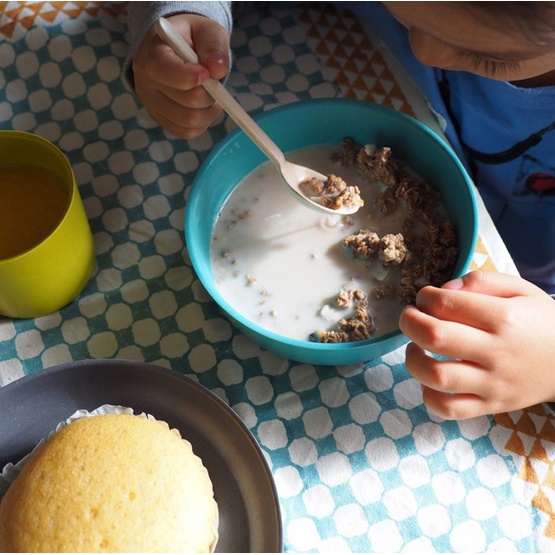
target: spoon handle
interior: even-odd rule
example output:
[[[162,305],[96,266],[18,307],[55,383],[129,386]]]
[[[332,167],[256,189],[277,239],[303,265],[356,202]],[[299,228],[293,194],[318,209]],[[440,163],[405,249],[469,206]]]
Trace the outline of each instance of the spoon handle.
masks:
[[[240,105],[218,80],[210,78],[202,84],[206,90],[235,122],[267,156],[279,169],[285,161],[283,153],[277,146]],[[155,23],[156,31],[165,42],[172,47],[176,54],[185,61],[198,64],[199,59],[196,53],[172,24],[166,18],[160,18]]]

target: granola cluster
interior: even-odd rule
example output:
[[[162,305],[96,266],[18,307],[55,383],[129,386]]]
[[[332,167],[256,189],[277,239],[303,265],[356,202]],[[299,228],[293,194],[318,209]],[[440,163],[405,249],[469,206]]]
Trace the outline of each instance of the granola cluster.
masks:
[[[382,283],[367,294],[363,292],[342,291],[339,297],[348,298],[354,307],[354,318],[340,320],[338,329],[317,332],[318,341],[333,343],[359,340],[371,337],[376,331],[368,305],[368,297],[377,300],[397,294],[403,304],[414,304],[417,292],[426,285],[440,286],[449,279],[459,253],[454,225],[443,215],[441,195],[432,186],[413,174],[405,164],[393,158],[390,147],[360,146],[351,138],[346,138],[334,159],[344,165],[357,163],[364,180],[372,186],[379,186],[383,189],[375,203],[375,211],[382,218],[393,214],[398,210],[404,210],[406,214],[400,230],[380,236],[369,227],[350,235],[344,239],[343,244],[356,257],[371,260],[378,259],[382,266],[396,268],[396,272],[388,272]],[[354,302],[354,298],[365,299]],[[339,302],[337,306],[348,306]]]
[[[301,188],[307,189],[312,198],[317,197],[322,205],[333,210],[338,210],[343,207],[363,206],[364,202],[361,197],[358,186],[349,186],[341,177],[331,174],[327,176],[326,181],[322,181],[314,177],[301,183]]]
[[[366,292],[359,290],[342,290],[335,300],[337,307],[344,308],[354,308],[354,315],[350,318],[342,318],[338,323],[337,330],[330,330],[326,331],[320,330],[314,334],[314,339],[321,342],[332,343],[340,343],[358,341],[371,338],[377,329],[374,324],[373,318],[368,306],[368,298]]]
[[[378,234],[368,229],[363,229],[357,233],[349,236],[344,240],[343,245],[348,248],[352,248],[356,257],[371,258],[377,254],[381,262],[384,266],[393,265],[399,265],[406,260],[410,260],[411,254],[406,245],[402,233],[386,234],[380,238]]]

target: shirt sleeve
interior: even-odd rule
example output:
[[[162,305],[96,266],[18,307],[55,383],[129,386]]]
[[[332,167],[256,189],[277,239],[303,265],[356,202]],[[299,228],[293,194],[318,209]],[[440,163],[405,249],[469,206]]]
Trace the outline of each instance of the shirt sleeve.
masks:
[[[134,91],[134,82],[132,66],[132,61],[139,46],[149,30],[157,19],[183,13],[191,13],[205,16],[221,24],[231,35],[232,27],[231,2],[219,1],[196,1],[140,2],[136,1],[128,3],[128,23],[130,48],[123,67],[123,79],[130,88]]]

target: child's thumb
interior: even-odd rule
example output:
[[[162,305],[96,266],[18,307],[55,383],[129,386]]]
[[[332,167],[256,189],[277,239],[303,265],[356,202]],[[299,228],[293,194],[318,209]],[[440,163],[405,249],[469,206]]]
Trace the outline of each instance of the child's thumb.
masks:
[[[226,30],[220,24],[207,20],[205,24],[199,27],[194,30],[194,40],[196,51],[202,65],[208,69],[211,77],[219,80],[223,78],[228,74],[230,65],[230,37]]]

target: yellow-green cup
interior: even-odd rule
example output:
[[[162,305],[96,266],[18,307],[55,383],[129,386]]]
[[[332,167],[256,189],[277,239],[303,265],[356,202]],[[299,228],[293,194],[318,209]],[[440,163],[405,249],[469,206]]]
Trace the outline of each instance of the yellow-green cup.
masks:
[[[12,318],[32,318],[55,312],[75,299],[90,279],[95,265],[94,241],[70,163],[61,151],[49,141],[35,134],[20,131],[0,130],[0,202],[5,207],[3,215],[0,219],[0,315]],[[19,238],[26,237],[29,232],[36,234],[31,244],[26,244]],[[42,196],[50,186],[55,193],[45,197],[38,195],[39,182]],[[17,208],[8,211],[8,206]],[[52,221],[51,227],[45,223]],[[57,198],[56,204],[50,202]]]

